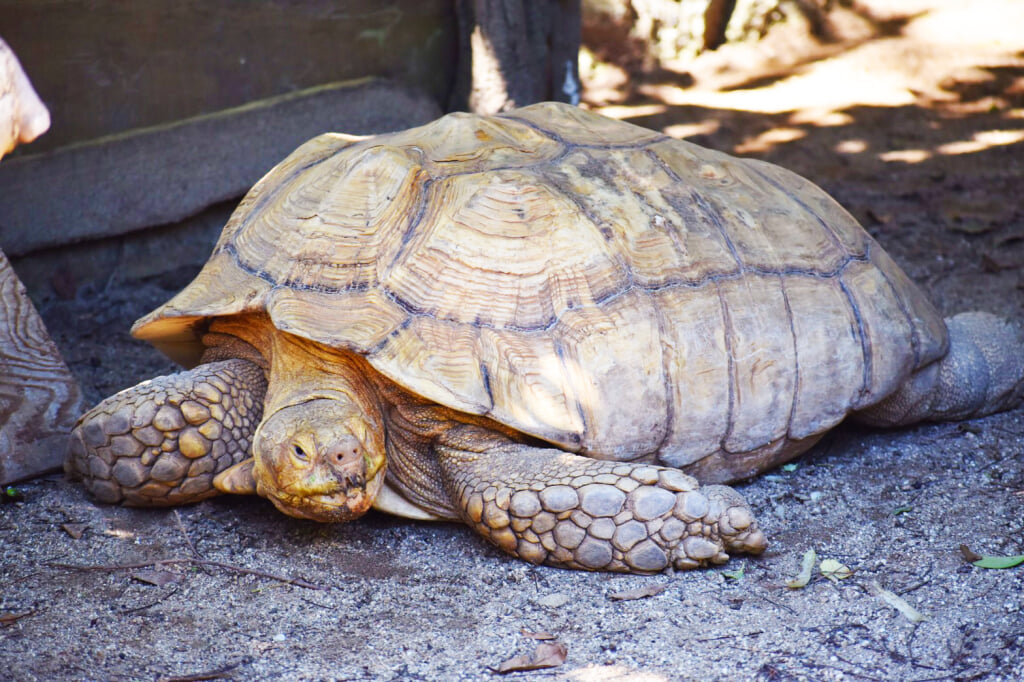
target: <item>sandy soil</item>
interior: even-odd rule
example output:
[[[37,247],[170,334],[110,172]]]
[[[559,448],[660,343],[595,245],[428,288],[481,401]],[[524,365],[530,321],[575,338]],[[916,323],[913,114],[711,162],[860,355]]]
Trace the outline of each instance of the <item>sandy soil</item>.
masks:
[[[993,555],[1024,554],[1024,412],[1018,411],[968,423],[929,425],[889,433],[843,426],[790,469],[742,485],[772,543],[762,558],[733,560],[725,569],[648,577],[589,574],[531,566],[504,556],[458,525],[416,523],[373,514],[357,522],[333,528],[285,518],[260,499],[218,499],[176,511],[99,507],[58,475],[19,486],[23,501],[0,506],[0,675],[12,679],[487,679],[506,658],[535,650],[541,632],[564,644],[569,655],[561,667],[514,676],[585,681],[705,679],[1024,679],[1024,569],[986,570],[967,564],[958,546]],[[590,100],[608,113],[724,150],[773,160],[815,180],[848,207],[947,313],[979,307],[1021,320],[1024,225],[1024,5],[1009,0],[877,2],[835,18],[842,41],[820,47],[784,33],[756,47],[738,46],[685,65],[696,85],[684,91],[668,80],[636,82],[624,99],[611,71],[592,74]],[[44,317],[91,401],[172,366],[126,335],[131,322],[185,285],[194,270],[186,267],[146,281],[116,277],[80,288],[73,300],[38,295]],[[809,548],[852,569],[847,579],[831,581],[818,572],[803,590],[785,587]],[[655,585],[665,589],[645,599],[617,601],[612,594]],[[888,590],[925,617],[914,621],[881,591]]]

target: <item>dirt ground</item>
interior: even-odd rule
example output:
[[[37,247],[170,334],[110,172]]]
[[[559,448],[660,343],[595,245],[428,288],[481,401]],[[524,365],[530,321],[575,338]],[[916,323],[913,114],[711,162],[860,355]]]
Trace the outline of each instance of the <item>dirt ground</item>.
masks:
[[[503,660],[535,650],[543,634],[565,645],[568,657],[557,669],[510,673],[514,678],[580,681],[709,679],[820,680],[1024,679],[1024,567],[989,571],[967,563],[959,545],[990,555],[1024,554],[1024,409],[964,424],[939,424],[888,432],[844,425],[792,466],[739,486],[757,510],[771,545],[763,557],[735,559],[722,569],[646,577],[591,574],[534,566],[509,558],[459,525],[418,523],[375,514],[335,528],[286,518],[261,499],[218,499],[175,511],[99,507],[57,475],[19,486],[22,501],[0,505],[0,676],[19,680],[166,679],[488,679]],[[635,81],[625,94],[614,68],[590,69],[589,99],[604,112],[716,148],[775,161],[813,179],[848,207],[947,313],[982,308],[1021,321],[1024,290],[1024,5],[1011,0],[874,2],[835,16],[843,40],[820,47],[782,32],[756,47],[734,46],[685,66],[689,77],[666,73]],[[71,298],[33,290],[44,318],[91,401],[173,366],[126,335],[131,322],[185,285],[195,270],[189,265],[146,280],[120,276],[81,285]],[[802,590],[785,587],[809,549],[852,570],[842,581],[815,575]],[[614,600],[617,592],[655,586],[664,591],[640,600]]]

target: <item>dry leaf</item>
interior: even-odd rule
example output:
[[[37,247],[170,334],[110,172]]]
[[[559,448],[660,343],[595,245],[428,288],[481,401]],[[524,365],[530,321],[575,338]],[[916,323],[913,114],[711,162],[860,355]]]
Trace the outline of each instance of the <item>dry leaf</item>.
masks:
[[[965,544],[960,544],[960,550],[966,560],[971,563],[982,560],[983,556],[977,553],[972,550]]]
[[[877,596],[882,599],[885,603],[899,611],[902,615],[910,621],[916,623],[927,620],[927,616],[918,611],[905,600],[894,593],[882,588],[877,582],[873,581],[870,584],[871,591]]]
[[[848,578],[853,574],[853,571],[848,567],[833,559],[826,559],[821,561],[819,568],[820,573],[825,577],[835,582]]]
[[[34,614],[36,611],[26,611],[19,613],[10,613],[0,614],[0,625],[6,626],[12,624],[20,619]]]
[[[145,569],[131,573],[130,577],[141,582],[160,587],[181,581],[183,577],[181,574],[168,571]]]
[[[614,601],[621,601],[636,600],[657,595],[666,590],[669,584],[661,583],[647,585],[643,587],[609,594],[609,598]]]
[[[565,662],[567,655],[567,647],[559,642],[541,642],[531,654],[515,656],[501,663],[497,668],[492,669],[499,673],[504,673],[518,671],[524,671],[556,667],[560,666]]]
[[[87,524],[75,523],[66,523],[61,525],[61,528],[72,538],[76,540],[80,539],[83,535],[87,527]]]
[[[814,549],[810,549],[803,555],[800,573],[795,578],[791,579],[786,582],[787,587],[794,589],[799,589],[805,587],[811,579],[814,565],[817,557]]]

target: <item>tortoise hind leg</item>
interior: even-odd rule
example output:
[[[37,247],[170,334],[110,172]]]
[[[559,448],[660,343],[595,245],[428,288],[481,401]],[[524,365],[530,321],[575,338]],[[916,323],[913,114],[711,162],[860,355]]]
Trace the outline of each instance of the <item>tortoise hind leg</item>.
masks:
[[[670,567],[685,569],[726,562],[729,552],[761,553],[766,544],[747,504],[732,490],[721,485],[699,489],[696,480],[675,469],[651,465],[594,460],[556,450],[531,447],[471,425],[452,428],[435,447],[446,491],[460,516],[490,542],[527,561],[580,569],[641,573],[654,573]]]
[[[919,370],[897,391],[879,403],[853,414],[859,421],[878,426],[906,425],[922,421],[953,421],[979,417],[1015,407],[1024,397],[1024,345],[1017,330],[1008,322],[992,314],[981,312],[961,313],[946,320],[949,336],[949,351],[945,357]]]
[[[261,417],[266,384],[263,369],[248,360],[233,359],[200,365],[195,369],[146,381],[107,398],[81,417],[72,433],[65,469],[70,475],[83,480],[88,490],[101,502],[141,506],[166,506],[194,502],[218,494],[211,483],[216,474],[249,456],[251,439]]]

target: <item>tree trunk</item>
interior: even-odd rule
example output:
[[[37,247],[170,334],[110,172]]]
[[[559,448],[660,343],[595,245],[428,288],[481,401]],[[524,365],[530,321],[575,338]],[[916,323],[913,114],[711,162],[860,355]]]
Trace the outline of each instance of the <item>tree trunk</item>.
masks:
[[[478,113],[491,114],[536,102],[550,100],[578,103],[580,91],[577,58],[581,37],[580,0],[456,0],[459,29],[459,70],[450,106],[454,110],[470,110]]]

